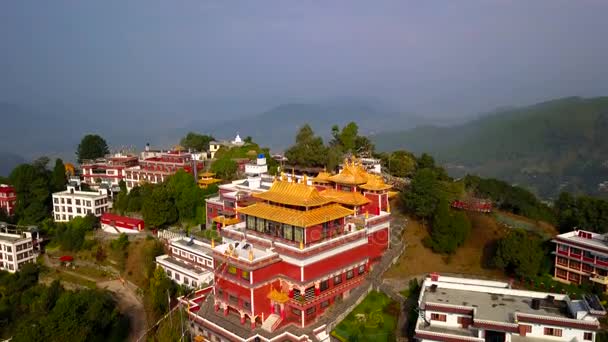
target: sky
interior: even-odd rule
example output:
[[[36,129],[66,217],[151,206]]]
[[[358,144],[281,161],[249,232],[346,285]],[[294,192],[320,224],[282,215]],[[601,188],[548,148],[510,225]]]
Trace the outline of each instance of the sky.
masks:
[[[7,0],[0,3],[0,101],[15,102],[53,101],[72,104],[116,102],[151,103],[214,103],[246,110],[247,106],[262,106],[297,101],[309,101],[340,96],[374,98],[399,110],[421,114],[460,115],[513,105],[527,104],[564,96],[589,96],[608,95],[608,0],[520,0],[320,1],[202,1],[111,0],[47,1]]]

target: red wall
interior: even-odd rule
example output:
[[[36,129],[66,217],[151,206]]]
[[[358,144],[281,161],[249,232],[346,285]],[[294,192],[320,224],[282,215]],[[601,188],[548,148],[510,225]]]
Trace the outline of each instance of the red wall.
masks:
[[[320,225],[315,225],[317,226],[306,227],[305,230],[306,239],[305,240],[307,244],[315,242],[321,240],[322,234],[322,226]]]
[[[368,252],[370,256],[370,259],[381,257],[386,249],[388,248],[388,244],[389,234],[388,228],[378,231],[368,236],[368,241],[369,243],[368,248]]]
[[[253,278],[254,284],[262,282],[272,278],[278,275],[278,274],[282,274],[297,281],[301,280],[300,279],[300,267],[282,261],[270,265],[263,268],[259,269],[253,271]]]
[[[362,212],[368,212],[371,214],[378,215],[380,210],[379,204],[378,203],[378,199],[379,195],[374,193],[365,193],[365,197],[369,199],[370,203],[366,204],[363,208]]]
[[[331,257],[306,266],[304,270],[304,279],[305,281],[314,279],[330,273],[335,270],[360,261],[365,260],[368,256],[368,245],[362,245]]]

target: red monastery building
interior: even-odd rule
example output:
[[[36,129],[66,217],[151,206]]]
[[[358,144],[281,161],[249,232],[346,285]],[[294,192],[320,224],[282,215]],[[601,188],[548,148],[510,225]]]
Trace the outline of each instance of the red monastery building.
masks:
[[[4,210],[8,216],[13,216],[15,207],[17,198],[16,193],[13,187],[5,184],[0,184],[0,210]]]
[[[238,223],[220,226],[219,230],[223,240],[222,244],[213,245],[212,254],[215,265],[213,295],[206,300],[212,301],[213,309],[205,313],[191,310],[190,315],[205,331],[207,336],[214,335],[230,340],[251,338],[263,336],[262,331],[272,334],[276,330],[286,327],[315,329],[313,325],[335,301],[348,297],[351,291],[362,284],[365,276],[388,247],[390,223],[389,188],[380,177],[367,173],[357,161],[349,161],[338,175],[320,174],[311,180],[303,177],[299,183],[289,182],[285,175],[273,182],[267,191],[251,193],[255,203],[237,210]],[[236,319],[249,333],[234,334],[228,330]],[[288,328],[282,340],[288,337],[292,328]]]
[[[125,182],[129,191],[134,187],[146,182],[154,184],[161,183],[166,180],[169,176],[174,174],[179,170],[184,170],[189,173],[194,173],[194,166],[197,172],[203,170],[203,165],[202,161],[197,161],[193,159],[191,153],[177,149],[172,151],[158,153],[154,156],[139,160],[139,165],[125,169]]]
[[[116,188],[118,186],[119,182],[125,178],[125,169],[138,165],[138,159],[136,156],[120,154],[116,154],[111,156],[94,160],[83,161],[81,166],[82,172],[83,182],[93,187],[101,183],[105,183]]]

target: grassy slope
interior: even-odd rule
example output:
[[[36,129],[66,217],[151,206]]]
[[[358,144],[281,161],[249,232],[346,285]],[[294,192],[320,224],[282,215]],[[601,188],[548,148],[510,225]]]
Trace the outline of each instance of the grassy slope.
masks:
[[[422,240],[429,235],[427,230],[420,222],[409,218],[405,234],[407,247],[404,253],[397,263],[383,276],[390,279],[407,279],[408,277],[426,274],[433,272],[473,275],[498,279],[507,278],[502,271],[489,267],[489,263],[496,241],[506,235],[509,229],[500,224],[493,215],[470,213],[468,215],[472,223],[472,229],[468,239],[463,246],[458,249],[454,255],[448,257],[440,254],[433,253],[430,249],[423,246]],[[543,222],[536,222],[520,216],[502,212],[499,214],[507,216],[514,220],[524,222],[537,227],[539,233],[543,235],[547,234],[552,236],[556,233],[555,228]]]
[[[490,115],[462,125],[447,128],[425,127],[409,131],[377,135],[374,140],[380,149],[389,150],[403,148],[418,152],[429,152],[444,162],[463,164],[467,166],[467,171],[527,185],[545,195],[549,193],[553,194],[558,186],[567,180],[573,190],[593,191],[596,183],[608,174],[600,165],[605,159],[608,149],[608,135],[604,133],[608,127],[608,97],[588,99],[576,98],[566,98]]]

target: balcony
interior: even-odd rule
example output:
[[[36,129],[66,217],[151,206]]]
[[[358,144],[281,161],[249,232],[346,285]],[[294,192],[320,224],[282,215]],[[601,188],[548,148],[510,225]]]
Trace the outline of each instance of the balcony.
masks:
[[[592,275],[591,277],[590,275],[590,280],[597,283],[605,285],[608,285],[608,276]]]

